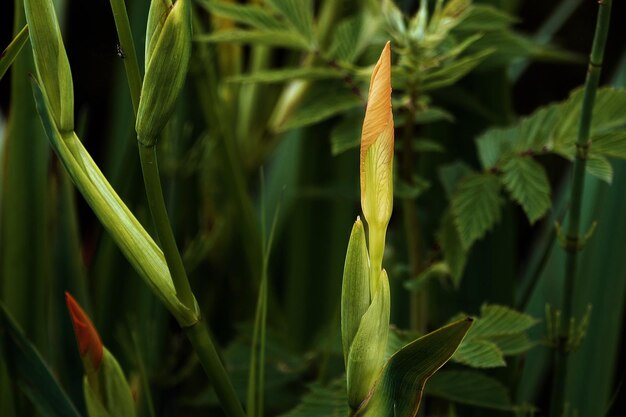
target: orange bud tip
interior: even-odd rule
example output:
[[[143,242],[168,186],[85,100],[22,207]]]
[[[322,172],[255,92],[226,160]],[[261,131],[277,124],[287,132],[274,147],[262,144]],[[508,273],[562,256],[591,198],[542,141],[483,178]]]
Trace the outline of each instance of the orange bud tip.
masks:
[[[65,292],[66,304],[70,314],[81,357],[89,356],[91,363],[95,369],[98,369],[102,361],[103,353],[103,346],[99,335],[90,319],[78,303],[69,292]]]

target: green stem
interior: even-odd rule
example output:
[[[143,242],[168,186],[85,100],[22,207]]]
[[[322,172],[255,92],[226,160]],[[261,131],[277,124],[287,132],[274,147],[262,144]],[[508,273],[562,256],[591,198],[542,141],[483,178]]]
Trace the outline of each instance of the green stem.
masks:
[[[139,140],[139,150],[142,169],[147,198],[158,238],[171,274],[177,296],[182,303],[191,310],[195,310],[195,302],[178,248],[175,239],[168,216],[162,190],[158,167],[156,151],[156,146],[145,147]]]
[[[578,134],[576,145],[576,156],[574,164],[573,183],[572,187],[569,220],[566,237],[566,246],[567,254],[565,268],[565,280],[563,296],[563,310],[555,363],[555,376],[552,393],[550,416],[555,417],[562,416],[565,399],[565,387],[567,379],[569,351],[567,349],[568,330],[573,308],[574,283],[577,271],[577,258],[581,243],[580,228],[585,169],[590,143],[590,132],[593,109],[604,57],[604,50],[609,28],[612,0],[607,0],[599,1],[599,9],[585,86]]]
[[[127,12],[124,0],[110,0],[111,7],[118,35],[119,41],[120,52],[123,59],[135,115],[137,114],[139,104],[142,82],[142,77],[138,62],[134,43]]]
[[[211,381],[225,413],[229,417],[245,417],[244,411],[219,357],[206,328],[201,320],[193,325],[184,329],[197,354],[201,364]]]

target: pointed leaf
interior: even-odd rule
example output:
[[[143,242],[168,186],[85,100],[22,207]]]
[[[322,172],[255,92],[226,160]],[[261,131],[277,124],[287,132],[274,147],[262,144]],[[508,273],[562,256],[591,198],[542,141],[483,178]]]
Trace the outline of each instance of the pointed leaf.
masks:
[[[313,0],[265,0],[268,4],[285,17],[287,21],[306,41],[308,46],[312,46],[314,38],[313,29]]]
[[[360,407],[355,416],[376,417],[413,417],[417,414],[423,390],[427,380],[451,358],[472,324],[472,318],[467,318],[443,327],[418,339],[401,349],[389,359],[367,402]]]
[[[550,191],[550,187],[547,176],[543,167],[532,158],[520,156],[511,158],[504,163],[502,167],[503,173],[502,180],[511,197],[521,205],[525,212],[531,224],[544,216],[551,206]]]
[[[483,237],[500,219],[503,200],[500,194],[500,181],[494,175],[473,173],[461,180],[451,202],[452,213],[464,247],[467,250],[475,241]]]
[[[28,28],[29,27],[25,26],[16,36],[9,45],[5,49],[0,56],[0,81],[4,75],[15,59],[28,39]]]
[[[481,315],[468,335],[468,339],[480,337],[485,337],[505,335],[510,335],[525,331],[539,322],[534,318],[526,314],[514,310],[505,306],[497,305],[490,305],[486,304],[481,307]]]
[[[42,415],[48,417],[66,416],[71,417],[79,417],[80,415],[36,349],[25,336],[1,302],[0,305],[0,352],[13,380],[31,401]]]

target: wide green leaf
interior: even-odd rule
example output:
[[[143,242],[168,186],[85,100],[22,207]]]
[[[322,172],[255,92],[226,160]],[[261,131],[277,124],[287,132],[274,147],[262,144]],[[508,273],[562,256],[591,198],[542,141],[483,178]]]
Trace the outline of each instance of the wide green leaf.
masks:
[[[418,411],[424,387],[428,379],[450,359],[472,325],[472,318],[466,318],[443,327],[412,342],[393,355],[388,361],[368,400],[357,410],[355,416],[378,417],[414,417]]]
[[[12,380],[24,393],[31,401],[42,415],[48,417],[66,416],[71,417],[80,415],[36,349],[25,336],[3,305],[0,302],[0,352],[9,370]]]
[[[503,352],[499,349],[498,345],[491,341],[482,339],[465,340],[452,358],[453,361],[475,368],[489,368],[506,366]]]
[[[510,193],[511,197],[521,205],[525,212],[531,224],[542,218],[551,207],[550,190],[549,182],[544,168],[531,157],[518,156],[509,159],[502,166],[502,180],[506,189]]]
[[[526,314],[514,310],[505,306],[484,304],[481,308],[481,315],[468,335],[468,339],[479,337],[499,336],[504,335],[510,335],[525,331],[529,329],[539,322],[536,319]]]
[[[299,405],[290,411],[280,416],[281,417],[345,417],[349,415],[349,409],[347,403],[347,399],[344,378],[339,378],[326,387],[318,383],[313,384],[309,386],[309,392],[303,396],[302,401]]]
[[[451,202],[452,213],[464,247],[467,250],[475,241],[483,237],[500,219],[503,200],[500,194],[501,183],[495,175],[472,173],[461,180]]]
[[[4,75],[15,59],[28,39],[28,28],[29,27],[25,26],[16,36],[9,45],[5,49],[0,56],[0,81]]]
[[[458,403],[499,410],[508,411],[516,409],[511,401],[510,395],[506,387],[499,381],[478,372],[466,371],[442,371],[435,374],[430,380],[426,388],[426,394],[435,397]]]

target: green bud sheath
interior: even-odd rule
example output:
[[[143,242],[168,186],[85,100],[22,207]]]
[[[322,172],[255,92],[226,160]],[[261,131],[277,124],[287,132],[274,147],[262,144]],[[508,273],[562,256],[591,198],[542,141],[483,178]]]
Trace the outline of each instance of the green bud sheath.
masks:
[[[136,414],[132,393],[125,376],[119,364],[113,355],[105,348],[102,363],[99,372],[99,382],[97,388],[91,385],[88,378],[84,377],[83,388],[85,401],[88,414],[89,417],[106,417],[110,416],[129,417],[134,417]]]
[[[145,146],[153,146],[158,136],[165,126],[173,112],[176,100],[184,85],[190,57],[192,33],[190,0],[179,0],[170,8],[164,11],[166,4],[161,0],[153,0],[149,16],[149,23],[147,37],[146,74],[143,82],[140,101],[136,123],[136,130],[139,141]]]
[[[341,321],[342,341],[344,356],[344,360],[347,369],[349,351],[360,324],[362,317],[368,309],[370,302],[368,254],[363,224],[358,217],[351,231],[344,268],[342,288],[341,311]]]
[[[50,104],[55,123],[60,132],[72,131],[74,127],[74,107],[73,84],[69,63],[61,35],[52,0],[23,0],[37,73]]]
[[[360,325],[351,345],[348,357],[347,373],[348,403],[353,410],[358,409],[361,403],[365,400],[383,368],[388,336],[390,312],[390,295],[388,278],[386,271],[382,270],[380,278],[381,286],[380,291],[374,297],[371,304],[361,320]]]

